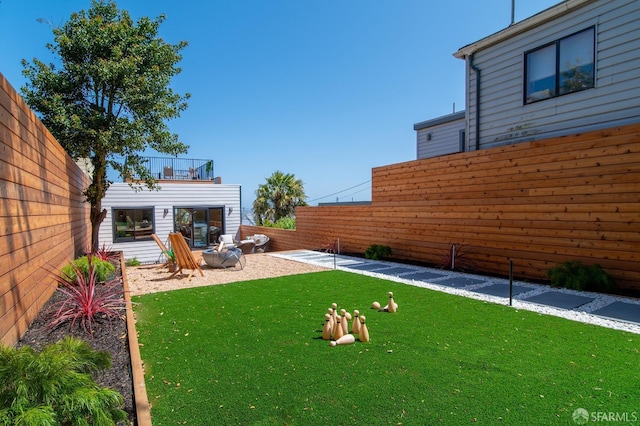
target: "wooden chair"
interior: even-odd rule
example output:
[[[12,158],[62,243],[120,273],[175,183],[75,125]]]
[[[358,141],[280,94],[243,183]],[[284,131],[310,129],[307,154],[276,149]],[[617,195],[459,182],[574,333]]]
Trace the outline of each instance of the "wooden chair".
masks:
[[[168,249],[166,246],[160,239],[157,235],[158,234],[151,234],[152,237],[162,251],[162,256],[164,256],[168,260],[164,262],[165,263],[161,265],[156,269],[161,269],[165,267],[168,267],[170,263],[172,263],[170,259],[167,258],[166,253],[167,251],[168,253]]]
[[[169,240],[173,251],[176,257],[177,269],[172,275],[173,276],[179,273],[184,274],[183,269],[192,270],[187,279],[191,279],[197,269],[204,278],[204,275],[200,265],[202,261],[202,257],[195,258],[181,233],[169,233]]]

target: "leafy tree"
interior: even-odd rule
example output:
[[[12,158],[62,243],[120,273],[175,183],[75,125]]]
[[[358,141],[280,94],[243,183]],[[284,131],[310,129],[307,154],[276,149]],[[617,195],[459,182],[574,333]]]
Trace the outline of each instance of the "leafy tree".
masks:
[[[171,155],[187,152],[188,146],[178,141],[178,136],[169,132],[166,121],[177,117],[187,107],[186,100],[190,95],[179,96],[169,87],[170,79],[181,71],[175,64],[181,60],[180,51],[188,44],[184,41],[174,45],[165,43],[158,35],[159,26],[165,19],[164,14],[154,20],[144,17],[134,23],[127,11],[118,10],[114,1],[93,0],[90,9],[72,14],[68,22],[53,30],[55,44],[50,43],[46,46],[60,59],[59,69],[53,64],[48,65],[34,57],[32,65],[23,59],[23,74],[30,80],[22,90],[24,98],[31,108],[40,114],[43,122],[69,154],[75,159],[89,158],[93,169],[92,182],[84,192],[87,202],[91,204],[90,217],[92,228],[92,251],[98,251],[98,229],[107,214],[101,204],[110,183],[107,179],[107,167],[111,166],[122,177],[137,177],[150,189],[158,189],[157,183],[138,153],[148,148]]]
[[[257,225],[261,225],[266,221],[276,222],[285,217],[295,217],[295,208],[299,206],[307,206],[303,183],[292,174],[286,174],[280,171],[275,171],[267,180],[265,184],[259,186],[256,192],[256,198],[253,204],[253,211],[255,220]]]

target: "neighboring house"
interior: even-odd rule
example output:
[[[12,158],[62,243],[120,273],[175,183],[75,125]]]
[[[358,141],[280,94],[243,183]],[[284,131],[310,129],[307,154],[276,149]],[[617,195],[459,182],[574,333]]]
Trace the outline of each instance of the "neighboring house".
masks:
[[[466,110],[465,148],[459,151],[468,151],[525,141],[536,140],[637,123],[640,118],[640,2],[632,0],[567,0],[458,50],[453,56],[465,60]],[[435,139],[437,127],[430,129],[416,124],[418,133],[418,158],[425,158],[449,150],[453,143],[451,138]],[[444,144],[449,147],[428,147],[420,137],[432,133],[433,145]]]
[[[465,151],[465,137],[466,121],[465,111],[461,111],[441,117],[415,124],[413,129],[417,131],[417,159],[429,158],[447,154]]]
[[[237,184],[220,184],[220,178],[214,180],[196,180],[192,179],[176,180],[159,180],[160,190],[152,191],[145,189],[136,191],[124,182],[111,184],[102,203],[102,207],[107,210],[107,215],[100,227],[99,242],[117,251],[122,250],[126,259],[135,258],[145,264],[162,260],[162,253],[150,234],[157,234],[162,241],[167,242],[169,232],[181,232],[192,249],[204,249],[216,243],[220,235],[227,234],[236,235],[241,223],[241,186]]]

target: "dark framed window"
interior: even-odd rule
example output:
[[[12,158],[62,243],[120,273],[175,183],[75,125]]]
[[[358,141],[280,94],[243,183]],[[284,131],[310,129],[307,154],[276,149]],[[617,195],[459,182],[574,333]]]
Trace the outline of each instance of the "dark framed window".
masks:
[[[155,233],[154,212],[154,207],[139,207],[134,208],[112,208],[113,228],[113,239],[114,243],[148,240],[152,239],[151,234]]]
[[[183,207],[174,207],[174,231],[179,232],[184,236],[189,246],[193,248],[204,248],[216,244],[224,229],[224,206],[185,206]]]
[[[594,87],[595,81],[595,27],[591,27],[525,53],[525,81],[524,100],[526,104],[566,94],[580,91]]]

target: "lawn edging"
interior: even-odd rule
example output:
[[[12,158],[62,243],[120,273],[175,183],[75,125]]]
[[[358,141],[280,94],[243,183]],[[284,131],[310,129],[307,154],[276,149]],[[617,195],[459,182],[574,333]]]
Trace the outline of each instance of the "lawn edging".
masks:
[[[150,405],[147,394],[143,367],[140,352],[137,333],[135,325],[135,321],[126,271],[126,266],[123,252],[120,257],[125,302],[126,300],[126,319],[128,340],[131,363],[131,369],[133,384],[133,401],[136,413],[136,422],[137,426],[152,426],[150,411]]]

